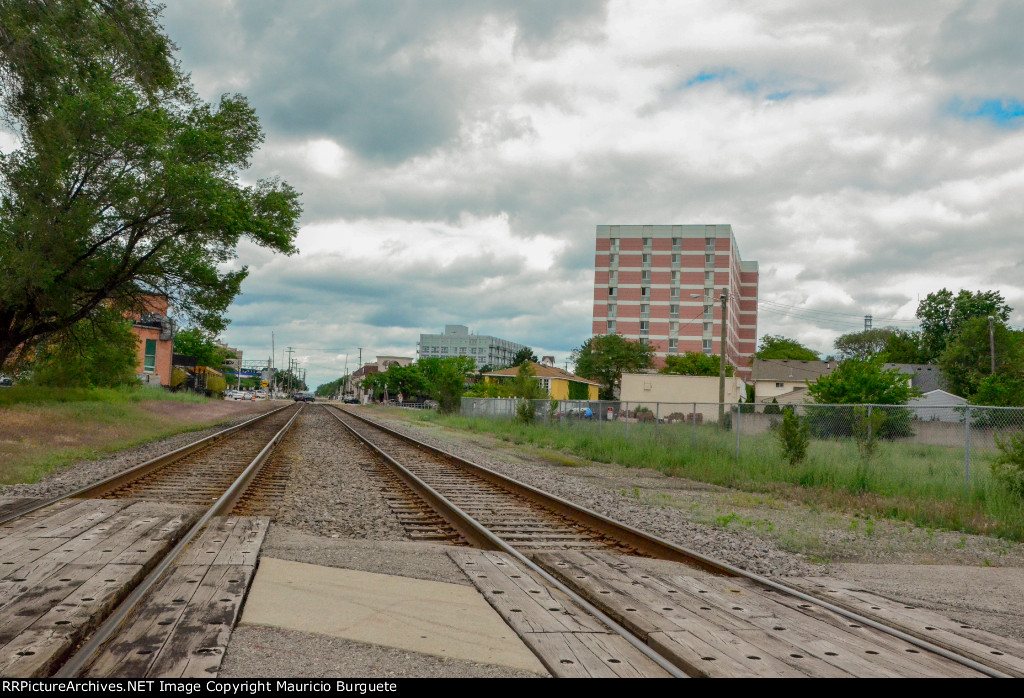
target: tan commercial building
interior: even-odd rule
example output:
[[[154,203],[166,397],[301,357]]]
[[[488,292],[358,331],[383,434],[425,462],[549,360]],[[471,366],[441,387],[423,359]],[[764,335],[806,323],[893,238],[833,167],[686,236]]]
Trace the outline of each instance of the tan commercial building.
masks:
[[[629,410],[635,410],[634,405],[649,409],[663,419],[674,413],[692,414],[696,402],[696,412],[703,415],[702,421],[715,421],[718,416],[719,391],[720,381],[719,377],[677,375],[651,373],[638,374],[624,373],[622,376],[620,402],[629,404]],[[737,376],[725,378],[725,403],[734,404],[745,399],[745,383]]]

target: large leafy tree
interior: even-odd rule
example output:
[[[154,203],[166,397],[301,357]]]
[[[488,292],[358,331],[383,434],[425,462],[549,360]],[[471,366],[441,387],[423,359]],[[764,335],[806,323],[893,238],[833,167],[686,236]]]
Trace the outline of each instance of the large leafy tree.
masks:
[[[950,392],[968,398],[972,403],[998,406],[1019,405],[1024,399],[1017,391],[1024,381],[1024,332],[1012,330],[1002,322],[994,322],[991,345],[987,318],[977,317],[964,322],[955,337],[950,340],[938,361]],[[994,347],[996,373],[992,373],[992,351]]]
[[[538,363],[538,359],[536,355],[530,347],[525,347],[519,350],[512,358],[510,366],[513,367],[517,367],[526,362]]]
[[[991,315],[1004,324],[1008,321],[1012,308],[1008,306],[1000,293],[996,291],[984,291],[972,292],[961,289],[956,295],[944,288],[939,291],[929,294],[920,302],[916,313],[921,325],[921,346],[929,362],[936,362],[967,321],[976,318],[986,319]]]
[[[120,312],[140,311],[145,294],[161,293],[200,329],[216,333],[225,326],[224,311],[238,292],[247,269],[230,269],[237,243],[243,238],[273,250],[291,253],[300,209],[297,193],[285,183],[271,180],[243,186],[238,177],[263,138],[256,115],[241,95],[226,95],[214,106],[200,100],[172,57],[173,43],[160,31],[159,8],[148,0],[0,0],[0,115],[19,137],[19,148],[0,158],[0,364],[18,349],[91,318],[104,306]]]
[[[720,356],[704,354],[700,352],[685,352],[679,355],[666,357],[666,366],[660,369],[659,373],[666,374],[719,377],[720,369]],[[725,367],[727,376],[733,376],[733,366],[727,363]]]
[[[929,362],[929,356],[922,346],[921,332],[894,329],[891,335],[887,338],[883,353],[887,361],[895,363],[918,364]]]
[[[214,340],[201,330],[197,328],[190,328],[178,332],[174,339],[174,353],[195,357],[197,365],[210,367],[219,370],[229,357],[229,353],[224,349],[216,344]]]
[[[842,359],[854,358],[859,359],[866,359],[884,352],[890,339],[894,333],[894,328],[876,328],[843,334],[835,340],[834,347]]]
[[[819,354],[806,347],[795,340],[778,335],[764,335],[761,340],[759,348],[754,354],[754,358],[763,359],[780,359],[814,361],[819,360]]]
[[[869,359],[849,359],[839,364],[835,371],[830,374],[821,376],[813,383],[808,383],[808,392],[818,404],[867,404],[900,405],[906,404],[909,399],[919,394],[917,390],[911,387],[907,375],[901,373],[896,368],[885,369],[882,356]]]
[[[616,392],[620,386],[622,373],[647,369],[653,367],[653,349],[648,345],[626,339],[617,335],[595,335],[573,351],[572,358],[577,375],[601,383],[600,399],[614,399]]]
[[[459,410],[461,398],[465,390],[467,378],[473,372],[474,364],[473,359],[463,356],[456,357],[420,359],[417,365],[426,382],[429,392],[439,404],[439,411],[446,414],[454,413]]]
[[[109,309],[101,309],[87,322],[83,321],[68,329],[50,336],[37,347],[32,366],[32,379],[35,384],[60,387],[110,387],[136,384],[138,338],[132,331],[132,323]]]

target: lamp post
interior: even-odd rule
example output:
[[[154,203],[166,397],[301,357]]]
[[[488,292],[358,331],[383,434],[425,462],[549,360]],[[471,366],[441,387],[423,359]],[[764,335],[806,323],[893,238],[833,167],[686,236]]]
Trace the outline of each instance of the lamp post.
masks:
[[[726,364],[727,343],[728,287],[722,289],[722,293],[720,297],[722,309],[722,319],[720,353],[719,386],[719,415],[718,422],[720,428],[725,429],[724,416]]]

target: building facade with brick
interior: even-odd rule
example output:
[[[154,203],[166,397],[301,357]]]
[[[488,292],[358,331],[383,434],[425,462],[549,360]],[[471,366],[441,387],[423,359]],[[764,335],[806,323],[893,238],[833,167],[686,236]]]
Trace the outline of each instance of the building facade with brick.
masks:
[[[145,298],[144,311],[130,317],[133,323],[132,331],[138,339],[137,354],[137,376],[141,383],[156,385],[169,386],[171,380],[174,331],[174,322],[168,315],[168,302],[166,298],[156,295]]]
[[[742,260],[731,226],[726,224],[691,225],[598,225],[596,231],[595,275],[592,331],[594,335],[615,334],[651,345],[654,350],[656,368],[664,366],[665,357],[686,352],[721,354],[722,292],[727,289],[727,334],[725,354],[740,376],[749,379],[751,358],[756,350],[758,299],[758,263]]]

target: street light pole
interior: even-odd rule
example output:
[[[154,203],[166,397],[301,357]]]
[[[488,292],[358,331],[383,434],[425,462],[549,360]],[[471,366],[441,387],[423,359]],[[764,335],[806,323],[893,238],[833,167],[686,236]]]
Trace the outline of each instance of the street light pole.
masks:
[[[727,347],[728,288],[723,288],[721,296],[722,318],[720,349],[719,390],[719,415],[718,422],[720,428],[724,428],[725,398],[726,361]]]

